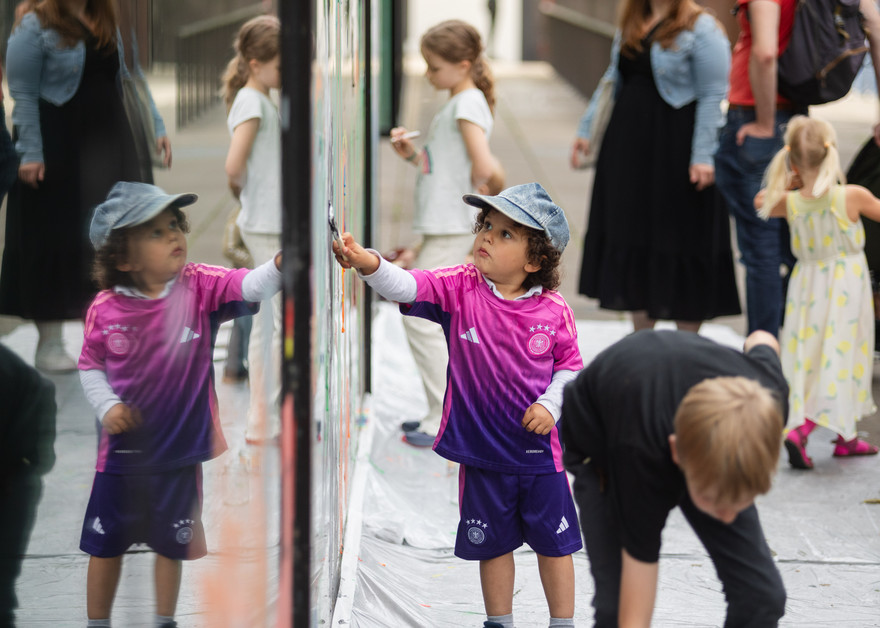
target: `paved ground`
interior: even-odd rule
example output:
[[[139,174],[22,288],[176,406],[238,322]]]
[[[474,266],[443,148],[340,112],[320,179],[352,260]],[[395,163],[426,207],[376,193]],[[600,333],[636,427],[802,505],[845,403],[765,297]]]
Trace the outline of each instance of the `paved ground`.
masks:
[[[775,489],[759,502],[769,538],[789,587],[790,609],[786,626],[880,625],[880,508],[868,502],[879,497],[878,459],[840,460],[831,458],[827,434],[818,432],[809,445],[817,467],[812,473],[797,473],[781,465]],[[263,625],[259,609],[272,608],[276,574],[271,567],[278,532],[253,522],[273,519],[277,505],[273,485],[264,484],[257,469],[271,472],[277,462],[272,451],[240,451],[247,387],[221,384],[218,388],[224,424],[233,452],[206,466],[206,499],[216,553],[188,568],[180,605],[181,626]],[[499,100],[492,146],[506,167],[509,184],[539,180],[566,211],[572,227],[572,242],[564,258],[563,292],[575,309],[583,338],[604,341],[626,331],[620,315],[599,310],[593,301],[577,296],[573,288],[578,269],[591,173],[570,171],[565,159],[584,100],[542,63],[517,66],[496,67]],[[59,401],[58,464],[48,477],[34,535],[20,583],[22,608],[20,626],[83,626],[85,558],[77,548],[81,517],[88,494],[94,461],[94,428],[75,375],[54,376]],[[174,168],[157,174],[157,183],[172,192],[195,191],[202,197],[190,212],[193,226],[189,250],[193,260],[221,263],[220,235],[230,204],[222,168],[228,141],[221,108],[181,131],[173,127],[174,84],[170,76],[152,76],[153,92],[169,126],[174,150]],[[369,603],[390,599],[389,609],[403,586],[421,609],[399,622],[396,609],[360,625],[411,625],[432,599],[438,607],[456,600],[472,625],[480,625],[479,593],[459,563],[440,558],[403,543],[374,548],[387,540],[364,532],[364,551],[405,553],[402,573],[362,563],[366,587],[357,591]],[[670,530],[674,552],[663,556],[657,625],[720,625],[717,586],[712,583],[712,567],[679,523]],[[382,249],[413,242],[409,227],[414,171],[383,142],[379,148],[380,244]],[[128,558],[115,618],[118,626],[141,626],[152,602],[149,555],[140,552]],[[867,135],[876,102],[854,98],[816,111],[834,122],[841,136],[842,154],[847,162]],[[443,98],[417,76],[406,79],[401,124],[424,131]],[[442,484],[445,464],[432,454],[416,458],[411,449],[391,450],[394,460],[409,460],[405,465],[375,457],[388,450],[376,449],[369,463],[386,468],[385,478],[410,473],[412,482],[429,475]],[[398,418],[394,398],[409,381],[390,374],[375,391],[377,447],[392,446],[388,430]],[[12,318],[0,320],[0,339],[31,361],[36,337],[33,326]],[[251,609],[231,609],[223,623],[210,615],[210,600],[222,599],[229,589],[253,582],[267,582],[251,591]],[[586,617],[590,585],[580,556],[578,617]],[[448,600],[437,600],[437,576],[440,569],[454,575]],[[387,327],[377,330],[375,343],[395,347],[393,316]],[[735,337],[744,330],[742,316],[715,321]],[[72,322],[64,328],[71,350],[77,350],[82,328]],[[533,597],[520,621],[540,620],[540,599]],[[880,423],[875,416],[861,424],[874,442],[880,443]],[[435,622],[429,614],[426,625],[463,625],[461,613]],[[521,572],[524,590],[534,590],[534,569]],[[424,525],[425,512],[416,511],[404,524]],[[409,513],[413,504],[400,504],[401,513]],[[407,571],[406,564],[419,566],[422,572]],[[6,216],[0,212],[0,231]]]

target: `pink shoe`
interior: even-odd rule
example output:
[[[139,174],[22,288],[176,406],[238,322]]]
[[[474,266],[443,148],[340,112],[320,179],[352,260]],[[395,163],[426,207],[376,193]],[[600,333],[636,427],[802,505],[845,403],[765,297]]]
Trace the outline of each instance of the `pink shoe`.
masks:
[[[845,441],[840,435],[837,440],[833,455],[835,457],[863,456],[872,455],[876,455],[880,449],[877,447],[865,441],[855,438],[849,441]]]
[[[797,429],[793,429],[785,437],[784,442],[789,458],[789,463],[793,468],[809,470],[813,468],[813,463],[809,456],[806,454],[805,447],[807,440]]]

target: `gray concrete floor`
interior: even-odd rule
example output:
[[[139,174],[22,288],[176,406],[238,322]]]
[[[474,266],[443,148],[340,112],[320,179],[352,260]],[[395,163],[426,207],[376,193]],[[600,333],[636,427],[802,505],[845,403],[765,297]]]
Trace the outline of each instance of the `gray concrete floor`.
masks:
[[[781,463],[774,490],[758,502],[769,538],[788,586],[790,603],[785,626],[880,626],[880,507],[870,501],[879,498],[878,459],[843,460],[831,458],[830,436],[818,432],[809,445],[817,468],[811,473],[796,472]],[[620,329],[622,316],[599,309],[593,301],[576,295],[575,285],[586,218],[591,172],[572,172],[567,165],[568,147],[586,101],[542,63],[495,67],[499,99],[492,145],[507,171],[508,185],[539,180],[566,212],[572,227],[572,244],[565,253],[563,291],[581,323],[588,323],[581,335],[601,337]],[[277,506],[271,486],[235,479],[242,466],[270,471],[277,462],[272,451],[238,458],[247,397],[246,386],[218,385],[224,426],[234,452],[206,466],[206,502],[215,522],[209,530],[218,552],[188,568],[180,605],[181,626],[263,625],[262,619],[238,608],[239,624],[223,623],[211,616],[211,600],[223,597],[223,583],[257,582],[252,608],[272,610],[277,586],[274,565],[277,531],[251,522],[273,519]],[[85,625],[85,557],[78,549],[79,530],[94,466],[94,427],[75,375],[54,376],[59,404],[58,465],[47,477],[37,525],[20,582],[22,627]],[[231,204],[222,169],[228,142],[223,113],[219,108],[185,129],[173,128],[174,86],[172,76],[150,76],[155,96],[167,122],[174,149],[174,168],[157,174],[157,183],[170,191],[195,191],[201,199],[191,210],[190,259],[221,264],[220,235]],[[657,625],[720,625],[719,595],[710,564],[680,521],[670,528],[672,552],[662,558]],[[394,155],[384,138],[379,147],[379,244],[382,250],[414,242],[409,223],[412,209],[414,170]],[[142,626],[151,606],[150,559],[147,554],[131,555],[120,592],[116,626]],[[867,136],[877,110],[876,101],[856,98],[815,111],[833,121],[841,136],[842,155],[847,162]],[[445,95],[435,93],[421,76],[408,75],[400,123],[424,131]],[[0,339],[32,361],[36,334],[31,324],[8,318],[0,320]],[[479,626],[479,598],[468,584],[466,590],[452,590],[456,600],[468,600],[467,615]],[[585,617],[590,587],[587,576],[579,575],[578,617]],[[860,424],[870,440],[880,444],[880,421],[876,414]],[[377,595],[394,595],[392,574],[379,570]],[[79,347],[82,328],[71,322],[64,329],[71,351]],[[740,335],[745,327],[741,316],[713,321]],[[430,587],[436,572],[428,571],[422,580],[404,571],[402,582]],[[386,428],[398,418],[390,411],[374,415]],[[442,466],[415,460],[415,467],[442,474]],[[243,527],[228,529],[226,521],[244,522]],[[880,398],[875,374],[875,400]],[[6,215],[0,210],[0,231]],[[388,399],[376,399],[377,408]]]

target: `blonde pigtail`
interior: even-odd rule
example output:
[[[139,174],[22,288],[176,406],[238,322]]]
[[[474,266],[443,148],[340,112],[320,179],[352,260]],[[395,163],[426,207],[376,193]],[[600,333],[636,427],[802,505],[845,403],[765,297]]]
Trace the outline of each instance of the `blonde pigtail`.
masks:
[[[769,219],[773,209],[786,194],[793,175],[789,162],[789,149],[787,145],[772,158],[764,176],[763,185],[765,191],[763,207],[758,208],[758,215],[765,220]]]
[[[846,179],[840,165],[839,153],[835,144],[833,141],[826,141],[826,154],[820,165],[814,187],[812,191],[813,196],[818,197],[823,195],[833,186],[837,184],[846,184]]]

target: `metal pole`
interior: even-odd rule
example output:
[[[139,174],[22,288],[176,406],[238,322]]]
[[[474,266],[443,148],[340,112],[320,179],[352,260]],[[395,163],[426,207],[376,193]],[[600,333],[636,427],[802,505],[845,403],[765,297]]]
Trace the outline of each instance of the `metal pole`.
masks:
[[[313,59],[312,32],[314,0],[295,0],[280,3],[282,93],[281,97],[283,300],[282,413],[282,498],[280,588],[278,627],[308,628],[312,609],[310,578],[311,538],[311,448],[312,444],[311,379],[311,343],[310,324],[313,312],[311,292],[311,163],[312,145],[310,96],[312,88],[311,64]]]
[[[376,149],[373,140],[373,67],[372,8],[373,0],[365,0],[364,5],[364,39],[365,57],[364,88],[365,92],[364,103],[364,195],[365,205],[364,209],[365,241],[368,247],[374,246],[374,230],[374,153]],[[371,392],[372,372],[372,353],[371,349],[372,335],[372,291],[367,285],[365,291],[363,348],[364,388],[366,392]]]

